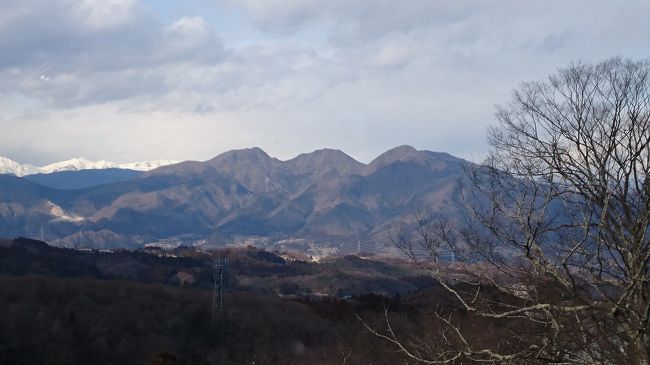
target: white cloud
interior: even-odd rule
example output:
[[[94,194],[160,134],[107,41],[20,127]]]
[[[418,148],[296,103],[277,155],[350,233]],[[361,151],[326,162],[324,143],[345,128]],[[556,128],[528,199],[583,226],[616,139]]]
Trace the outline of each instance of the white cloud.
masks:
[[[81,0],[78,8],[79,18],[87,28],[96,30],[114,27],[125,24],[134,19],[137,11],[138,4],[136,0]]]
[[[217,62],[226,56],[222,43],[209,25],[201,17],[183,17],[168,25],[162,24],[152,10],[133,0],[93,1],[51,1],[37,2],[30,0],[10,5],[8,11],[16,16],[4,19],[0,26],[0,53],[11,55],[0,62],[0,94],[18,93],[37,99],[49,108],[82,106],[89,104],[131,99],[138,103],[142,97],[156,97],[174,91],[183,75],[171,75],[168,69],[182,63],[189,68]],[[41,75],[45,75],[49,82],[45,83]]]

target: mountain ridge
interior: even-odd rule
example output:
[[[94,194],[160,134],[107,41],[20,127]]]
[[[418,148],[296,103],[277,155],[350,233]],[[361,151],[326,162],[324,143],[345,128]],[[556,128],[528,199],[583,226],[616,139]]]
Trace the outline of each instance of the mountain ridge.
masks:
[[[131,179],[72,191],[36,188],[32,185],[13,183],[27,191],[19,198],[0,202],[0,221],[17,226],[12,232],[26,236],[43,234],[57,245],[73,247],[137,247],[162,240],[187,243],[206,242],[217,245],[240,242],[276,242],[296,239],[342,250],[358,241],[386,246],[394,226],[412,221],[412,212],[424,208],[453,216],[459,214],[455,205],[457,180],[463,177],[466,161],[447,154],[416,150],[411,147],[402,146],[386,152],[368,164],[361,163],[339,150],[326,149],[305,153],[284,161],[270,156],[259,148],[229,151],[204,162],[187,161],[154,169]],[[0,178],[0,190],[5,189]]]

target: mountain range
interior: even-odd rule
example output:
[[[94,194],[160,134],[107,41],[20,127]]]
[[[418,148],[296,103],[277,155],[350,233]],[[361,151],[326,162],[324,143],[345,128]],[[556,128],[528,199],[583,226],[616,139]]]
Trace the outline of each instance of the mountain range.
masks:
[[[219,245],[230,243],[296,244],[306,246],[331,247],[342,250],[349,247],[379,250],[390,245],[389,235],[399,223],[413,221],[413,211],[443,212],[451,217],[460,214],[456,203],[457,181],[464,176],[464,167],[468,162],[445,153],[416,150],[409,146],[400,146],[382,154],[368,164],[361,163],[341,151],[325,149],[303,154],[284,162],[257,148],[229,151],[205,162],[187,161],[163,166],[115,181],[74,189],[56,189],[16,176],[0,175],[0,237],[22,236],[43,238],[59,246],[104,248],[121,247],[140,247],[148,243],[173,243]],[[72,171],[73,176],[87,171]]]
[[[82,157],[75,158],[46,165],[47,166],[38,167],[28,164],[21,164],[5,157],[0,156],[0,174],[12,174],[16,176],[24,176],[34,174],[39,174],[66,171],[76,171],[94,169],[125,169],[139,171],[147,171],[162,166],[176,163],[179,161],[163,160],[148,161],[129,163],[116,163],[102,160],[100,161],[92,161]]]

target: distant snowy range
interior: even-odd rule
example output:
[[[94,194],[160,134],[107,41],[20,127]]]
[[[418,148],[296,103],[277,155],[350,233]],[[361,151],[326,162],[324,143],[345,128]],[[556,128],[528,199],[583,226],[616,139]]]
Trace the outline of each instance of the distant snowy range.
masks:
[[[158,159],[154,161],[150,161],[127,163],[120,164],[103,160],[97,161],[93,161],[80,157],[54,163],[39,167],[28,164],[22,164],[5,157],[0,156],[0,174],[12,174],[20,177],[28,175],[66,171],[73,171],[97,169],[125,169],[139,171],[148,171],[160,167],[176,163],[180,161]]]

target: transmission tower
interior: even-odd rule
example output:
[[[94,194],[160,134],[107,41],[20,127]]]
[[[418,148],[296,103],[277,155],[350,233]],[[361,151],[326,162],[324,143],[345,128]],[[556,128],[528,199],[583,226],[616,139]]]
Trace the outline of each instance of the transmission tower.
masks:
[[[212,320],[222,316],[224,312],[224,290],[227,283],[227,278],[229,259],[220,257],[215,260],[213,266],[214,271],[213,276],[214,280],[212,308]]]

